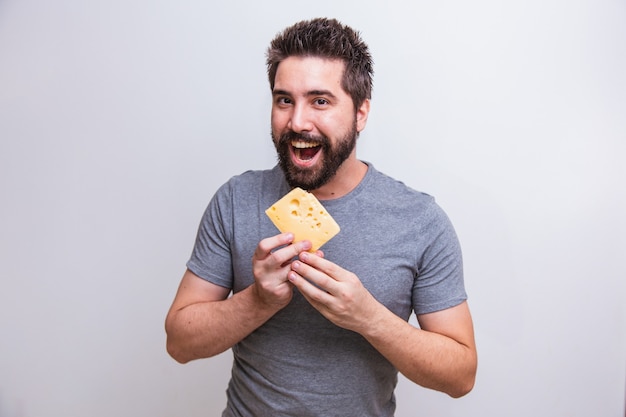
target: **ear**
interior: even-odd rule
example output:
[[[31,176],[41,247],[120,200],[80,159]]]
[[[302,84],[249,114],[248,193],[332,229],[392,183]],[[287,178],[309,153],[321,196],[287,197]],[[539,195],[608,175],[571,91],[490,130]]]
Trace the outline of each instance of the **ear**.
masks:
[[[356,113],[356,122],[357,132],[361,132],[365,128],[367,121],[370,109],[370,99],[365,99],[357,110]]]

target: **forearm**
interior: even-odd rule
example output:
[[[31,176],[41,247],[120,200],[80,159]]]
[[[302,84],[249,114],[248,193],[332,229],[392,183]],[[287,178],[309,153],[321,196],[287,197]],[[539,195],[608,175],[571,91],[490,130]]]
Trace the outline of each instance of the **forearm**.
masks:
[[[302,252],[299,260],[291,263],[292,271],[287,277],[317,310],[336,325],[361,334],[404,375],[419,385],[445,392],[454,397],[459,397],[470,391],[474,383],[476,368],[476,353],[472,320],[466,301],[447,309],[419,316],[420,328],[416,328],[397,316],[378,301],[364,287],[356,275],[323,258]]]
[[[381,305],[381,310],[374,321],[362,335],[406,377],[421,386],[444,392],[453,397],[460,397],[468,393],[474,385],[477,363],[477,358],[472,336],[467,342],[462,342],[445,335],[417,328],[398,317]]]
[[[240,341],[272,317],[282,307],[275,305],[268,305],[260,302],[255,292],[253,285],[224,300],[194,303],[169,313],[166,321],[167,349],[170,355],[181,364],[192,360],[214,356],[227,350]]]

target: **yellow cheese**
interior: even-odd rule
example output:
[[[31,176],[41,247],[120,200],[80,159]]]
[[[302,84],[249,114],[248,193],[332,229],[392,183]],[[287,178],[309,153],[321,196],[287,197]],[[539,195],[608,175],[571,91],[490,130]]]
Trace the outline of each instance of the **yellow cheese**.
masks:
[[[265,212],[270,219],[281,232],[290,232],[294,234],[294,242],[304,240],[309,240],[312,244],[312,253],[318,249],[340,231],[339,226],[313,194],[307,192],[300,188],[295,188],[271,206]]]

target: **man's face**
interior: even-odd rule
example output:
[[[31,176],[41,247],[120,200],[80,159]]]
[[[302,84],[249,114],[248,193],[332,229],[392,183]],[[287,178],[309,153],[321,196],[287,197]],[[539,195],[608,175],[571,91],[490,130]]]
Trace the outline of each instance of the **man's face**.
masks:
[[[349,158],[356,158],[355,146],[358,133],[365,125],[358,122],[351,96],[342,89],[341,82],[345,64],[339,60],[328,60],[316,57],[289,57],[279,64],[274,85],[271,123],[273,140],[278,154],[279,164],[285,173],[287,180],[291,186],[298,186],[308,190],[315,190],[331,180],[344,161]]]

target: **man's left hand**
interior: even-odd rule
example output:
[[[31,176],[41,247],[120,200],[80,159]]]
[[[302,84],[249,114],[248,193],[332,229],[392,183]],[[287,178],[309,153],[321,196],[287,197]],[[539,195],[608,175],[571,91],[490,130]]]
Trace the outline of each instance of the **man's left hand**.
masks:
[[[289,280],[311,304],[315,308],[329,320],[339,326],[360,333],[364,331],[367,324],[372,322],[376,314],[377,309],[383,307],[362,284],[356,275],[317,255],[306,252],[301,252],[298,260],[292,262],[290,271],[288,275]]]

